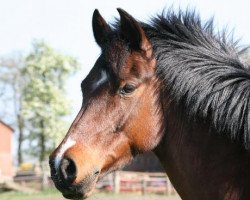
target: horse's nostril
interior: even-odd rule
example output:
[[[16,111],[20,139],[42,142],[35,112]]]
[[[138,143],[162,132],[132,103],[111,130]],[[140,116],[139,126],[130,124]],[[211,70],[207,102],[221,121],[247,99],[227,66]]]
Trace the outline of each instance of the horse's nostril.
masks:
[[[100,171],[97,171],[93,174],[95,175],[99,175]]]
[[[75,180],[77,172],[76,166],[73,160],[69,158],[63,158],[61,161],[60,166],[60,170],[62,177],[66,182],[71,183]]]

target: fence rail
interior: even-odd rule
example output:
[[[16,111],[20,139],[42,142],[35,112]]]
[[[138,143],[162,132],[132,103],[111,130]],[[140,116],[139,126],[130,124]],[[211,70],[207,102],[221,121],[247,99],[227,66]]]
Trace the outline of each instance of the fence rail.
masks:
[[[124,192],[140,192],[141,194],[150,193],[162,193],[170,195],[171,194],[175,194],[176,192],[173,187],[170,181],[166,175],[165,173],[154,173],[136,172],[118,171],[108,175],[98,182],[97,187],[98,190],[104,190],[117,193]]]
[[[121,171],[117,171],[107,175],[98,182],[96,188],[97,190],[117,193],[126,192],[137,192],[142,194],[151,193],[160,193],[169,195],[177,193],[165,173],[151,173],[143,172]],[[27,175],[13,178],[15,182],[20,183],[25,186],[36,185],[36,189],[40,188],[41,189],[54,185],[49,177],[49,174],[44,172],[39,175],[33,176],[35,175]]]

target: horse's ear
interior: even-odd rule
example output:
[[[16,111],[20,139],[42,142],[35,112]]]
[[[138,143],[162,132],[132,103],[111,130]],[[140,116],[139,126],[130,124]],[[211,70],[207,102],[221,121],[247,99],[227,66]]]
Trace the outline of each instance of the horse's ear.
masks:
[[[124,36],[128,41],[130,43],[130,47],[135,50],[144,50],[144,51],[148,50],[151,46],[150,42],[148,40],[144,31],[140,25],[132,16],[122,9],[120,8],[117,9],[120,15],[120,27],[121,31]]]
[[[111,30],[110,26],[109,26],[100,14],[98,10],[96,8],[93,14],[92,23],[92,24],[94,36],[97,43],[100,47],[102,47],[104,43],[105,43],[107,39],[107,34],[112,31]]]

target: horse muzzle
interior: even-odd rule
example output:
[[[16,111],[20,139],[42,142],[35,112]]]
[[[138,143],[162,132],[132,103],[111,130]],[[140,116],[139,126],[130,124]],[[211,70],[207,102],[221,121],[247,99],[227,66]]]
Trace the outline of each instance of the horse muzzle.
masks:
[[[58,166],[55,165],[55,161],[56,160],[51,157],[49,161],[49,163],[51,171],[51,177],[54,183],[56,188],[62,193],[65,198],[72,199],[84,199],[88,197],[91,193],[95,187],[100,171],[98,170],[92,170],[88,172],[86,176],[79,181],[78,179],[77,181],[78,170],[77,166],[74,161],[71,158],[65,157],[62,158]]]

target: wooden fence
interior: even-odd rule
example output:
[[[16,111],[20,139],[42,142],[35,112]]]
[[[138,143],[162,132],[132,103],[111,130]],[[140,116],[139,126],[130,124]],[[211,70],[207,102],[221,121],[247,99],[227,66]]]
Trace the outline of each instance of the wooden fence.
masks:
[[[175,194],[176,192],[173,187],[165,173],[156,173],[136,172],[118,171],[108,175],[98,182],[97,186],[97,190],[101,190],[113,192],[117,193],[124,192],[137,192],[142,194],[151,193],[160,193],[170,195]]]
[[[169,195],[176,194],[176,192],[168,178],[165,173],[153,173],[143,172],[121,171],[117,171],[107,175],[98,182],[96,188],[97,190],[117,193],[124,192],[135,192],[143,194],[150,193],[158,193],[165,194]],[[37,184],[36,189],[42,189],[47,187],[51,187],[53,184],[50,177],[49,169],[43,167],[41,173],[37,175],[31,175],[29,176],[26,174],[22,176],[14,178],[14,181],[20,183],[25,186],[33,186]]]

